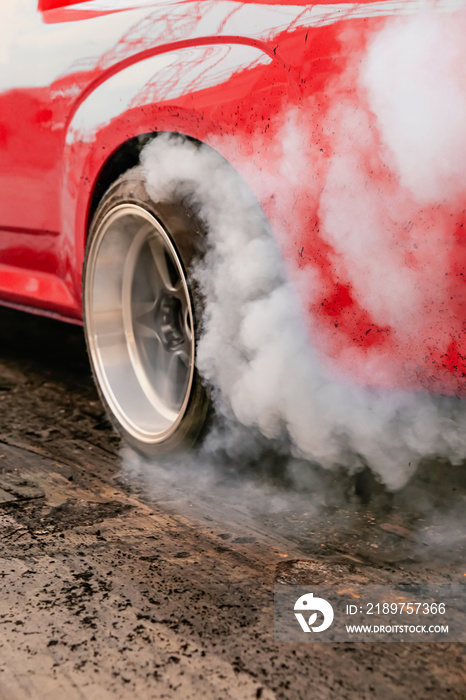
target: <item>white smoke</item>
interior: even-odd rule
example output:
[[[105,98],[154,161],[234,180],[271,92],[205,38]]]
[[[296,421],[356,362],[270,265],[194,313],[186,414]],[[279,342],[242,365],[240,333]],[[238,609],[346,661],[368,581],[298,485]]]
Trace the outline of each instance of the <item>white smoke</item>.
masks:
[[[216,410],[223,416],[287,444],[293,455],[315,461],[328,468],[340,465],[356,470],[367,463],[389,488],[401,488],[424,457],[437,456],[458,463],[466,457],[466,406],[459,400],[395,390],[371,390],[352,383],[336,372],[312,345],[299,300],[308,300],[318,287],[317,272],[289,268],[291,283],[279,248],[259,205],[237,174],[214,150],[187,140],[160,135],[144,148],[141,159],[149,195],[155,200],[170,198],[176,191],[190,197],[208,231],[208,250],[195,273],[205,299],[205,317],[196,360],[201,375],[212,388]],[[395,235],[402,221],[419,221],[421,208],[438,197],[454,199],[464,190],[466,100],[456,77],[450,77],[458,57],[464,54],[462,35],[450,17],[426,17],[389,21],[372,42],[359,71],[359,96],[345,103],[335,85],[335,103],[327,117],[327,127],[334,130],[333,153],[326,164],[325,187],[309,182],[309,188],[317,198],[325,236],[345,267],[357,297],[379,323],[395,327],[412,342],[422,330],[417,320],[427,299],[436,304],[447,264],[444,229],[435,229],[427,236],[428,248],[419,253],[420,261],[437,258],[437,278],[420,280],[419,273],[403,264],[407,248],[416,238],[410,229],[401,248]],[[266,200],[279,185],[282,204],[271,223],[278,240],[286,241],[282,223],[295,186],[302,187],[301,153],[313,154],[308,134],[300,131],[300,117],[293,112],[282,117],[284,126],[271,150],[282,154],[269,175],[262,174],[255,188]],[[378,164],[393,169],[395,185],[380,193],[380,183],[367,181],[365,156],[378,151]],[[367,362],[374,373],[383,372],[384,356],[375,354]],[[436,85],[441,84],[441,99],[450,102],[434,108]],[[382,138],[382,148],[368,115],[367,101]],[[444,39],[455,45],[442,55]],[[447,118],[449,133],[443,133],[440,120]],[[244,163],[251,178],[251,165]]]
[[[466,175],[466,132],[464,128],[466,109],[466,46],[465,42],[466,18],[464,12],[440,14],[426,11],[407,20],[393,20],[373,39],[361,77],[368,90],[370,107],[376,115],[384,140],[394,159],[401,183],[420,201],[428,202],[454,199],[459,195],[464,199]]]

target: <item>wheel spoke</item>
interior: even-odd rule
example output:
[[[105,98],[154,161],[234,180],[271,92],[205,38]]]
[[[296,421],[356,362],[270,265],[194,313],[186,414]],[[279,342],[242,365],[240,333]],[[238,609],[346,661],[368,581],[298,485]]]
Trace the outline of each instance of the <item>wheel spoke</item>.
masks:
[[[138,339],[146,338],[150,338],[160,340],[159,336],[156,331],[153,325],[149,323],[145,323],[139,320],[134,322],[133,326],[134,330],[134,336]]]
[[[137,302],[133,301],[132,306],[134,335],[138,337],[153,338],[159,338],[155,326],[155,302]]]
[[[133,300],[132,304],[132,308],[133,318],[136,320],[140,320],[152,314],[153,315],[155,311],[156,301],[143,301]]]
[[[169,397],[165,396],[164,392],[168,392],[167,379],[171,358],[160,338],[154,335],[155,343],[151,343],[150,350],[151,365],[145,367],[144,371],[138,373],[139,382],[148,400],[161,416],[170,421],[176,420],[177,416],[177,412],[173,407],[173,403]]]
[[[173,264],[169,260],[165,247],[161,241],[156,236],[152,236],[149,242],[149,245],[152,255],[153,262],[160,282],[159,294],[161,290],[167,290],[173,293],[177,291],[181,283],[181,281],[177,275],[177,271]]]
[[[182,363],[179,352],[166,353],[168,355],[165,367],[165,374],[162,381],[161,392],[162,396],[168,405],[174,406],[179,403],[180,391],[182,388],[180,378],[180,366]]]
[[[187,368],[189,368],[191,363],[191,356],[190,352],[191,350],[191,346],[189,342],[185,341],[181,347],[176,349],[174,353],[180,362]]]
[[[146,254],[141,255],[134,272],[131,289],[132,303],[155,303],[159,290],[156,272],[152,257],[147,251]]]

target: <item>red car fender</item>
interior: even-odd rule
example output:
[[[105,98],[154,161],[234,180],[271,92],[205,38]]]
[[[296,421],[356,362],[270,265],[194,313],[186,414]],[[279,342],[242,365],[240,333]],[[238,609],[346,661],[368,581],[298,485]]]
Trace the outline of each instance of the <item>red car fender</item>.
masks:
[[[157,53],[107,76],[96,85],[77,106],[67,125],[62,195],[62,234],[64,247],[70,258],[68,270],[75,271],[73,282],[74,295],[80,301],[82,268],[92,196],[103,168],[113,153],[129,140],[139,135],[160,131],[181,133],[212,145],[235,167],[241,170],[250,136],[268,130],[269,122],[262,117],[284,100],[298,99],[296,87],[284,67],[261,48],[245,42],[234,44],[222,42],[177,48],[172,51]],[[221,96],[225,99],[219,102],[218,75],[223,77]],[[195,90],[186,90],[186,76]],[[250,96],[253,85],[257,87],[254,100]],[[219,138],[221,131],[227,138]],[[260,153],[255,156],[260,161]]]

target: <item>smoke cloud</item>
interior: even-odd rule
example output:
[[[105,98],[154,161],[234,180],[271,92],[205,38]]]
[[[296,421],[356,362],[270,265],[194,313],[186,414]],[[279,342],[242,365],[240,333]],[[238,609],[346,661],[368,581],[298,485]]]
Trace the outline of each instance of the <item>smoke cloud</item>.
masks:
[[[426,354],[445,344],[445,328],[462,333],[465,313],[461,304],[444,305],[451,291],[452,258],[455,254],[455,224],[463,214],[466,177],[466,74],[465,15],[424,13],[410,18],[390,19],[365,43],[364,48],[329,85],[325,111],[315,98],[278,116],[275,138],[266,146],[274,167],[257,173],[251,160],[240,163],[242,172],[267,212],[268,220],[248,186],[215,150],[178,137],[160,135],[145,147],[141,159],[149,195],[155,200],[183,194],[196,209],[208,232],[208,249],[194,271],[206,304],[197,353],[198,370],[212,391],[216,412],[231,429],[223,449],[234,450],[235,437],[244,442],[245,429],[275,441],[295,458],[311,460],[329,469],[342,466],[354,471],[368,464],[389,489],[402,488],[424,458],[436,456],[459,464],[466,456],[466,405],[457,399],[383,386],[409,386],[417,371],[416,354],[425,347]],[[345,339],[344,330],[312,313],[332,285],[319,263],[298,265],[293,251],[314,232],[299,230],[304,217],[293,214],[298,200],[315,212],[318,238],[327,251],[327,261],[351,290],[352,299],[379,330],[384,340],[369,347],[361,363],[361,349]],[[215,144],[224,153],[226,137]],[[257,135],[258,151],[264,143]]]

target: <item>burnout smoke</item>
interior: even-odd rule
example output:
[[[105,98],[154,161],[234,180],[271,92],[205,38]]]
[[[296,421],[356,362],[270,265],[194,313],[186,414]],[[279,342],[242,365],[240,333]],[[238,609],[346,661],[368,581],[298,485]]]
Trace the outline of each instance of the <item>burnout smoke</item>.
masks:
[[[288,445],[291,453],[330,468],[341,464],[353,470],[368,464],[390,488],[401,488],[425,456],[437,456],[457,463],[466,457],[466,407],[460,400],[398,390],[370,389],[352,382],[322,357],[323,329],[304,323],[302,302],[319,293],[319,269],[298,270],[290,261],[285,267],[280,249],[255,198],[230,165],[213,150],[181,138],[160,135],[145,147],[141,157],[149,195],[157,200],[180,192],[191,200],[208,230],[208,249],[195,274],[205,300],[205,315],[197,355],[198,370],[212,389],[216,412]],[[332,246],[334,258],[343,264],[356,298],[378,323],[392,328],[405,338],[408,363],[410,345],[426,330],[422,327],[424,306],[440,304],[448,261],[449,241],[443,213],[445,206],[458,207],[459,197],[464,195],[466,148],[462,125],[466,122],[466,73],[455,74],[454,67],[466,51],[456,19],[427,13],[418,17],[389,21],[368,44],[364,59],[336,79],[321,132],[332,146],[326,161],[311,141],[302,109],[276,117],[283,123],[271,151],[280,154],[272,175],[258,174],[253,188],[265,199],[279,192],[282,203],[292,201],[295,188],[306,187],[319,212],[322,238]],[[390,359],[376,347],[366,361],[373,374],[381,377]],[[287,240],[284,212],[278,206],[270,222],[278,241]],[[306,159],[315,159],[315,169],[323,181],[303,182]],[[426,245],[418,252],[415,265],[405,265],[407,248],[414,249],[421,234]],[[351,367],[351,348],[342,352],[340,367]],[[433,280],[424,273],[427,259],[436,261]],[[442,213],[432,215],[424,233],[425,210],[440,208]],[[400,243],[396,233],[406,221],[413,222]],[[435,90],[441,85],[443,103],[435,107]],[[308,102],[306,114],[312,120],[317,105]],[[255,177],[251,164],[243,164],[250,181]],[[367,159],[372,163],[373,180],[368,180]],[[388,169],[391,175],[385,182],[378,175]],[[348,98],[347,82],[357,85]],[[442,53],[447,36],[449,51]]]

